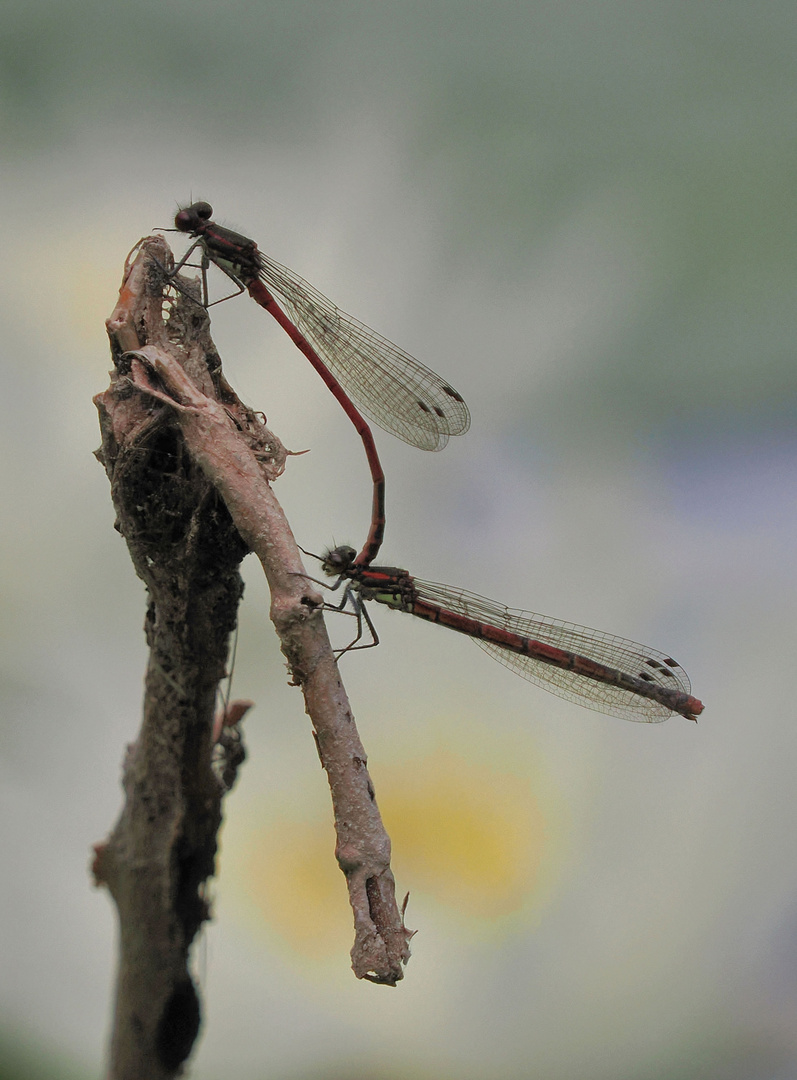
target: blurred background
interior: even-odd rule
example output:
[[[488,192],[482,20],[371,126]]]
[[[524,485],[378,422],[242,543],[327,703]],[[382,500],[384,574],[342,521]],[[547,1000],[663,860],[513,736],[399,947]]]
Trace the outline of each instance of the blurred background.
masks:
[[[382,560],[507,603],[627,636],[676,655],[707,707],[699,723],[634,724],[588,712],[522,681],[460,636],[377,607],[380,648],[346,657],[342,667],[393,846],[398,893],[411,892],[407,923],[418,931],[404,982],[393,990],[356,981],[348,965],[353,933],[344,880],[335,863],[329,797],[299,693],[288,685],[259,566],[248,563],[233,695],[258,702],[244,724],[250,756],[227,806],[212,922],[196,950],[206,1025],[190,1069],[193,1078],[516,1078],[608,1080],[792,1080],[797,1074],[797,818],[794,795],[797,502],[795,213],[797,9],[793,3],[549,2],[240,0],[156,2],[7,0],[0,32],[0,190],[2,194],[2,637],[0,1076],[13,1080],[100,1075],[111,1016],[116,926],[111,900],[89,882],[89,846],[109,832],[121,807],[120,762],[140,723],[145,596],[114,526],[92,395],[108,386],[106,330],[128,249],[193,199],[209,199],[219,222],[237,228],[351,312],[449,379],[471,406],[472,430],[440,454],[424,454],[377,432],[388,481],[388,529]],[[266,315],[244,296],[213,309],[213,331],[229,380],[291,449],[301,450],[275,488],[304,547],[363,542],[371,503],[368,474],[358,437],[308,364]]]

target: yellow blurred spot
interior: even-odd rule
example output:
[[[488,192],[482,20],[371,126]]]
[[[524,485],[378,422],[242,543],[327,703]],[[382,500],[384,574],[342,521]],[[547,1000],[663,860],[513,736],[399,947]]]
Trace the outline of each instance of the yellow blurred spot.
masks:
[[[469,917],[499,918],[522,908],[537,883],[546,850],[546,833],[544,815],[527,779],[508,773],[499,773],[444,750],[416,764],[399,778],[394,774],[380,785],[380,806],[393,842],[394,860],[401,878]]]
[[[415,903],[429,899],[472,932],[507,933],[526,925],[530,916],[546,901],[561,858],[561,846],[551,842],[558,829],[548,818],[535,792],[535,783],[527,777],[441,749],[378,771],[377,798],[393,848],[393,863],[399,901],[408,888]],[[225,829],[223,868],[224,880],[236,880],[246,899],[246,907],[295,950],[318,960],[322,955],[349,951],[353,925],[345,881],[334,857],[335,838],[329,814],[312,821],[283,806],[265,821],[235,838]]]
[[[307,955],[345,951],[351,947],[353,919],[348,903],[345,880],[334,858],[335,838],[331,822],[328,818],[322,821],[287,821],[283,819],[249,835],[241,868],[250,904],[267,923],[295,949]]]

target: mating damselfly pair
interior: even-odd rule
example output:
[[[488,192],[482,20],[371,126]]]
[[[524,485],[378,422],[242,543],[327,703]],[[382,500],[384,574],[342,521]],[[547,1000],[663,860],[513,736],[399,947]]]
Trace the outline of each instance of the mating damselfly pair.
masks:
[[[363,601],[371,600],[465,634],[511,670],[559,696],[603,713],[643,722],[659,722],[676,713],[695,721],[704,706],[692,695],[688,675],[672,657],[629,640],[532,613],[510,609],[466,591],[417,579],[401,568],[374,565],[385,532],[385,477],[365,415],[392,434],[421,449],[440,450],[452,436],[466,433],[471,417],[461,395],[448,383],[406,353],[340,309],[298,275],[266,256],[251,239],[213,222],[211,205],[198,201],[178,212],[174,227],[195,240],[174,272],[189,264],[192,253],[199,251],[204,303],[208,305],[206,271],[212,263],[275,318],[313,366],[343,408],[361,438],[371,474],[373,490],[370,531],[361,551],[339,546],[322,558],[322,567],[344,591],[339,609],[348,608],[358,617],[358,636],[344,652],[379,642]],[[364,624],[373,638],[361,645]]]

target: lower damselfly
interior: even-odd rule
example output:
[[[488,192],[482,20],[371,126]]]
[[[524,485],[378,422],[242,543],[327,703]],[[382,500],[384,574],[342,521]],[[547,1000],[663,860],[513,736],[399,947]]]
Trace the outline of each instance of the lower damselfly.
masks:
[[[358,619],[358,636],[343,652],[378,644],[378,636],[363,601],[371,600],[467,635],[506,667],[550,692],[599,712],[639,722],[658,723],[675,713],[694,721],[703,710],[703,703],[691,695],[691,685],[685,670],[670,656],[627,639],[529,612],[511,609],[467,591],[415,578],[402,568],[383,566],[358,566],[354,547],[342,546],[328,552],[321,560],[324,573],[339,578],[332,589],[344,586],[343,600],[336,610],[350,610]],[[361,645],[364,623],[373,639]]]

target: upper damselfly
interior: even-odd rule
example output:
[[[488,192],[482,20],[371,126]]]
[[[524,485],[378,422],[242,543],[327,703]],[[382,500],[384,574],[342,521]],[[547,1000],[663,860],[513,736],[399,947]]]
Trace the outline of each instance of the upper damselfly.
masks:
[[[203,278],[208,264],[213,263],[275,318],[308,359],[349,416],[363,442],[374,486],[371,532],[363,550],[356,558],[357,565],[368,565],[378,553],[384,532],[384,475],[371,433],[360,412],[389,432],[418,448],[434,451],[444,448],[450,436],[465,434],[470,424],[469,412],[461,395],[448,383],[380,335],[341,310],[297,274],[267,257],[252,240],[212,221],[212,207],[207,202],[197,202],[177,213],[174,226],[196,240],[176,269],[184,265],[197,246],[201,249]]]

